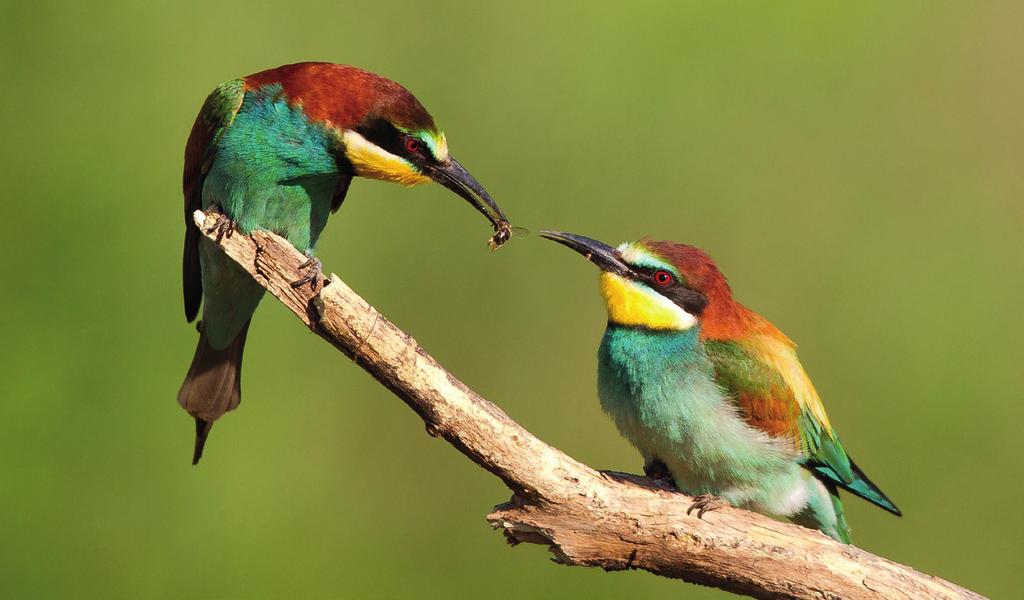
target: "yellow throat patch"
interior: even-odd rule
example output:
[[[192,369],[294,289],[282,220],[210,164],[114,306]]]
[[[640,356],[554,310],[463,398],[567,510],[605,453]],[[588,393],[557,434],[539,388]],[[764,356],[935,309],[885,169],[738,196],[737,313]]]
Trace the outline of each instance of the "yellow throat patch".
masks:
[[[602,273],[600,280],[601,291],[607,307],[609,322],[626,326],[637,326],[651,329],[684,331],[694,326],[697,322],[696,318],[668,299],[657,292],[639,283],[611,273]]]
[[[345,130],[342,135],[346,156],[353,166],[356,175],[363,177],[399,183],[411,186],[431,181],[428,177],[419,172],[414,166],[403,158],[388,152],[367,140],[357,132],[350,130]]]

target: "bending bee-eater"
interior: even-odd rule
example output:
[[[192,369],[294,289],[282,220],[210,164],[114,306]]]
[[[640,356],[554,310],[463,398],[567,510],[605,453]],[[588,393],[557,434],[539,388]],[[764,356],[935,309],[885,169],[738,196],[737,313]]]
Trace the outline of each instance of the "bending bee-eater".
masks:
[[[326,63],[299,63],[272,69],[221,84],[208,96],[193,126],[186,148],[183,180],[186,229],[183,260],[184,303],[187,320],[192,322],[203,305],[200,336],[193,360],[178,396],[179,404],[195,418],[196,434],[193,463],[200,459],[209,430],[218,418],[239,405],[242,355],[250,320],[265,290],[255,280],[203,237],[192,221],[193,211],[217,206],[225,217],[219,225],[220,234],[228,234],[236,224],[244,234],[260,228],[279,234],[308,256],[307,274],[293,285],[319,285],[320,263],[311,254],[329,216],[341,206],[354,176],[412,185],[435,180],[468,201],[489,219],[496,232],[490,241],[496,247],[508,240],[510,223],[482,186],[449,153],[446,137],[420,102],[400,84],[355,67]]]

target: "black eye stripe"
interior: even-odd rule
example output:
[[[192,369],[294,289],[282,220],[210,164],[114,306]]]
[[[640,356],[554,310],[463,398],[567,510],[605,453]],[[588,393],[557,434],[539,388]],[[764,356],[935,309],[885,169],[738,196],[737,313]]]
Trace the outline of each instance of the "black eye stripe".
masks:
[[[405,153],[403,147],[403,134],[389,122],[385,119],[381,118],[375,118],[356,128],[357,132],[370,142],[393,154],[401,156]]]
[[[650,284],[649,287],[670,300],[688,313],[699,317],[705,311],[708,301],[704,294],[687,286],[686,282],[666,269],[643,267],[631,267],[638,278]],[[673,283],[666,286],[661,285],[655,280],[656,274],[663,271],[673,276]]]
[[[421,140],[403,133],[388,121],[382,118],[375,118],[356,128],[357,132],[370,142],[395,155],[413,159],[420,159],[412,162],[421,162],[432,158],[426,144]],[[406,147],[407,141],[415,141],[418,147],[414,152]]]
[[[658,291],[682,308],[688,313],[698,317],[702,315],[708,303],[706,296],[700,292],[683,286],[678,285],[670,288],[660,289]]]

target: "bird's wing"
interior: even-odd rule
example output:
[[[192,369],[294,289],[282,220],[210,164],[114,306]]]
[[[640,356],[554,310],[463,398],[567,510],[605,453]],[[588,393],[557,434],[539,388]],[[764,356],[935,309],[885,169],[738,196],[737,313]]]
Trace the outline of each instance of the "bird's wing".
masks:
[[[742,340],[706,340],[705,346],[714,365],[717,382],[738,405],[748,424],[771,435],[785,438],[793,442],[803,457],[804,466],[827,483],[838,485],[896,514],[898,509],[864,474],[847,455],[831,425],[819,396],[797,357],[794,345],[782,335],[756,334]]]
[[[203,183],[213,161],[220,136],[230,126],[242,104],[245,92],[245,81],[238,79],[221,84],[206,99],[200,112],[195,121],[186,145],[183,177],[184,211],[186,230],[183,254],[183,290],[186,319],[191,322],[197,316],[202,297],[202,284],[199,259],[199,232],[193,221],[192,213],[201,207]]]

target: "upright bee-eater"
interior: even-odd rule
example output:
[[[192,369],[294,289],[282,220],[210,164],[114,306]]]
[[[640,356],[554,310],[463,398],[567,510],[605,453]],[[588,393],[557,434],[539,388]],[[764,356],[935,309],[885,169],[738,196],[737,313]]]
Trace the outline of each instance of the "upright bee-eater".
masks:
[[[902,513],[847,455],[825,412],[822,402],[796,355],[795,346],[775,325],[734,299],[729,284],[708,255],[696,247],[677,243],[642,240],[613,248],[594,239],[546,230],[541,235],[581,253],[601,269],[600,287],[608,312],[608,324],[598,354],[598,387],[601,406],[613,418],[620,432],[642,453],[648,474],[668,472],[679,491],[696,496],[693,508],[711,510],[726,503],[815,528],[846,544],[851,538],[838,492],[841,487],[898,516]]]
[[[250,319],[264,292],[251,276],[213,246],[192,223],[193,211],[217,206],[225,217],[219,225],[222,234],[235,225],[245,234],[260,228],[280,235],[309,257],[306,276],[292,285],[319,285],[320,263],[311,254],[329,216],[341,206],[354,176],[413,185],[435,180],[465,199],[488,218],[496,232],[491,241],[494,248],[508,240],[511,225],[482,186],[449,153],[445,136],[419,101],[400,84],[355,67],[326,63],[299,63],[268,70],[221,84],[207,98],[193,126],[186,146],[183,182],[186,228],[183,258],[184,305],[188,322],[194,320],[203,304],[199,343],[177,400],[195,418],[196,434],[193,463],[198,463],[213,421],[239,405],[241,359]]]

